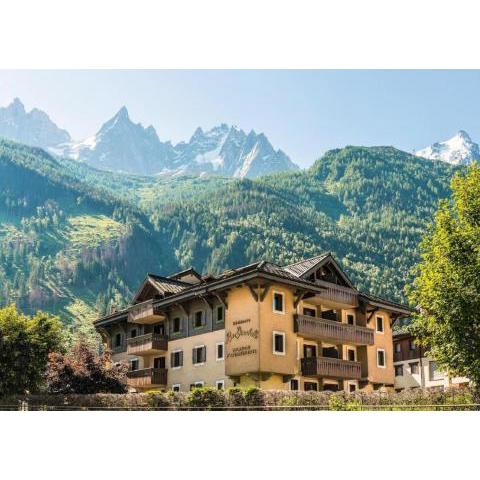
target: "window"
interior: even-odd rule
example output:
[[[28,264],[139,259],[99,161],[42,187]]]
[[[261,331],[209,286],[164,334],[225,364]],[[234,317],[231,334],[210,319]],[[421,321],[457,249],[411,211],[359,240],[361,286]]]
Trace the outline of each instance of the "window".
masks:
[[[305,381],[304,384],[304,390],[307,391],[318,391],[318,383],[314,382]]]
[[[181,368],[183,365],[183,351],[181,350],[176,350],[171,353],[171,358],[170,367],[173,368]]]
[[[356,354],[355,350],[351,349],[348,349],[347,352],[347,357],[349,361],[355,361]]]
[[[204,386],[204,382],[202,381],[198,381],[193,383],[190,385],[190,390],[192,390],[196,388],[202,388]]]
[[[204,324],[204,312],[202,311],[197,311],[196,313],[195,311],[194,322],[194,328],[199,328],[203,326]]]
[[[397,353],[401,353],[401,346],[400,342],[396,342],[398,343],[395,343],[395,352]]]
[[[416,345],[413,339],[412,338],[409,342],[409,347],[410,351],[415,351],[416,349]]]
[[[348,388],[349,393],[354,393],[356,390],[356,384],[352,383],[349,383]]]
[[[385,350],[383,349],[377,349],[377,366],[381,368],[385,368],[386,367],[386,363]]]
[[[285,333],[283,332],[278,332],[274,331],[273,334],[273,354],[278,355],[285,355]]]
[[[117,348],[121,347],[122,341],[122,337],[121,333],[117,333],[115,336],[114,345],[115,348]]]
[[[274,292],[273,297],[273,311],[276,313],[284,313],[284,294],[279,292]]]
[[[202,345],[203,346],[197,346],[192,349],[192,363],[195,365],[200,365],[205,363],[206,361],[206,346]]]
[[[299,390],[299,380],[297,379],[291,379],[290,382],[290,390],[295,391]]]
[[[376,332],[379,333],[384,333],[384,320],[382,316],[377,316],[376,319]]]
[[[220,342],[216,344],[216,360],[219,361],[224,360],[224,342]]]
[[[173,320],[173,333],[179,333],[181,330],[181,321],[180,317],[175,317]]]
[[[307,307],[303,308],[303,315],[307,316],[316,317],[316,310],[312,308],[308,308]]]
[[[431,381],[437,380],[441,380],[445,377],[443,375],[438,369],[437,363],[433,361],[432,360],[429,364],[429,368],[430,378]]]
[[[395,371],[395,376],[403,376],[403,365],[397,365],[394,367]]]
[[[139,369],[139,360],[137,359],[132,359],[128,362],[130,362],[130,371],[135,371]]]
[[[217,306],[216,313],[216,322],[219,323],[224,322],[224,307],[222,306]]]
[[[217,380],[216,382],[216,386],[217,390],[224,390],[225,388],[225,380],[221,379],[223,380]]]
[[[410,369],[411,374],[418,374],[419,372],[419,365],[418,363],[419,362],[409,363]]]
[[[176,384],[172,385],[172,391],[175,392],[180,392],[181,384]]]
[[[346,317],[348,326],[349,325],[354,325],[355,323],[355,316],[352,314],[347,314]]]
[[[130,336],[131,338],[135,338],[137,335],[137,329],[135,328],[130,331]]]

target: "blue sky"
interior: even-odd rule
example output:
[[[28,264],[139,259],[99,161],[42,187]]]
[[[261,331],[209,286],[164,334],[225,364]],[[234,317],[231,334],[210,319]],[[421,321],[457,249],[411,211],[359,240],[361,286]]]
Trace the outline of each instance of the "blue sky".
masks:
[[[347,145],[391,145],[410,151],[453,136],[460,129],[467,130],[475,141],[480,140],[480,71],[336,70],[224,70],[168,70],[4,71],[0,72],[0,105],[6,105],[17,95],[29,109],[36,107],[45,110],[58,125],[68,130],[75,139],[81,139],[92,134],[123,105],[127,106],[133,121],[154,126],[162,140],[182,141],[189,138],[197,126],[208,128],[223,122],[265,133],[276,148],[282,148],[298,165],[308,166],[326,150]]]

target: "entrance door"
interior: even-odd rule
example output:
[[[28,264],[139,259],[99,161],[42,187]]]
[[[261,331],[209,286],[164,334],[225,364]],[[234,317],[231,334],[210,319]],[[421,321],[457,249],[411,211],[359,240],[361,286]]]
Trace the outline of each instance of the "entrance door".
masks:
[[[165,367],[165,357],[157,357],[155,358],[154,359],[154,368],[157,369],[164,369]]]
[[[309,358],[318,356],[317,355],[317,349],[316,345],[304,345],[304,358]]]

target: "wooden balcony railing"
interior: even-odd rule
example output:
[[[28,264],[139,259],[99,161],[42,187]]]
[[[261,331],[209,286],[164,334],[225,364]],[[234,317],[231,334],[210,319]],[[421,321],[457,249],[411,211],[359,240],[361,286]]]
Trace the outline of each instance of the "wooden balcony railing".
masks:
[[[162,352],[167,351],[168,347],[168,338],[164,335],[153,333],[149,333],[147,334],[127,339],[127,354],[132,355],[148,355]]]
[[[322,318],[302,315],[294,315],[294,329],[299,335],[311,338],[328,341],[335,343],[345,343],[355,345],[374,345],[374,330],[369,328],[352,325]]]
[[[418,348],[414,350],[407,350],[399,352],[394,352],[394,362],[395,362],[418,359],[421,357],[421,353],[419,349]]]
[[[317,376],[330,378],[347,379],[361,379],[361,363],[350,361],[326,357],[311,357],[301,359],[302,374],[306,376]]]
[[[156,323],[166,318],[161,314],[155,311],[152,300],[149,300],[144,302],[131,306],[129,310],[128,317],[128,321],[133,323],[144,324],[149,324]]]
[[[334,285],[327,282],[318,279],[315,283],[325,288],[322,292],[317,294],[319,297],[331,302],[350,306],[354,307],[358,306],[358,297],[357,293],[353,292],[349,289],[345,287]]]
[[[147,368],[145,369],[135,370],[127,372],[127,382],[129,386],[137,388],[161,386],[167,386],[167,369],[161,368]]]

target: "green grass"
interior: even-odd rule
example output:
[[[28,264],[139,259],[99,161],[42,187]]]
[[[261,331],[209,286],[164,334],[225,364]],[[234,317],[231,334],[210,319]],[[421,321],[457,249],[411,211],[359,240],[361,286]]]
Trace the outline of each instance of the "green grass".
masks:
[[[70,250],[75,251],[79,251],[86,246],[95,246],[112,241],[122,236],[126,233],[126,229],[124,225],[104,215],[93,215],[84,214],[67,218],[67,224],[64,233]]]

